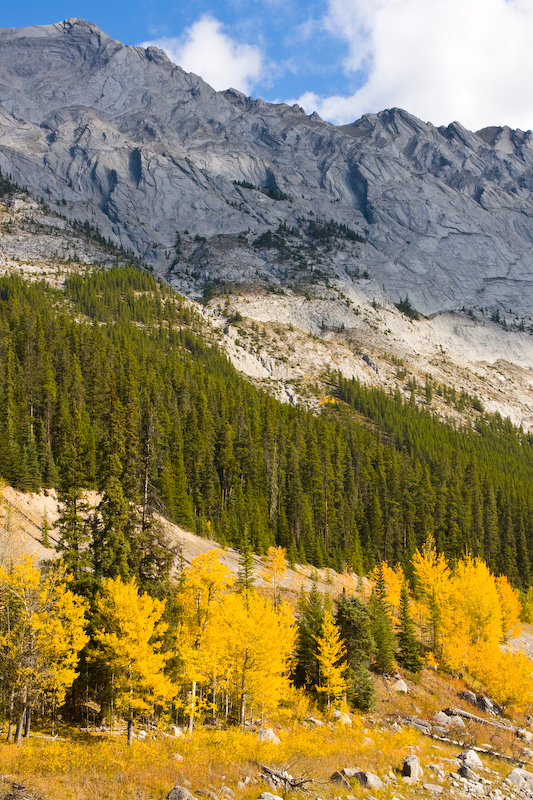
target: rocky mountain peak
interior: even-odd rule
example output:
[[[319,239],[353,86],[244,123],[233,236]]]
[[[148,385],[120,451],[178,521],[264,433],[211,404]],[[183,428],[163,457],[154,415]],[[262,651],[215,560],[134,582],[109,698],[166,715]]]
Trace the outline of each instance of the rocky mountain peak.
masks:
[[[389,109],[338,128],[295,106],[269,104],[236,91],[216,92],[201,79],[174,65],[161,50],[125,46],[82,19],[69,19],[51,26],[0,30],[0,168],[38,196],[44,196],[69,216],[89,221],[114,241],[134,251],[179,288],[196,294],[215,281],[286,287],[305,293],[324,283],[345,287],[366,279],[369,292],[384,291],[395,301],[408,295],[413,305],[425,314],[460,307],[497,309],[511,317],[526,319],[530,313],[533,278],[532,238],[533,155],[531,133],[495,127],[472,133],[456,122],[437,128],[400,109]]]

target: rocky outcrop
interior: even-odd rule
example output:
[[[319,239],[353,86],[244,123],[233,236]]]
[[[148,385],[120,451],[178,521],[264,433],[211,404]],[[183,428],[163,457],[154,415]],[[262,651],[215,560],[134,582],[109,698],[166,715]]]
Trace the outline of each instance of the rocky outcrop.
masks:
[[[126,47],[84,20],[72,19],[52,26],[0,30],[0,168],[70,216],[94,222],[106,236],[139,254],[181,289],[198,290],[214,279],[249,283],[306,285],[316,280],[369,280],[396,300],[408,296],[413,306],[426,313],[465,306],[497,308],[503,314],[529,315],[533,276],[532,240],[533,134],[493,127],[472,134],[457,123],[439,129],[395,108],[338,128],[294,106],[266,104],[233,90],[217,93],[200,79],[172,64],[160,49]]]

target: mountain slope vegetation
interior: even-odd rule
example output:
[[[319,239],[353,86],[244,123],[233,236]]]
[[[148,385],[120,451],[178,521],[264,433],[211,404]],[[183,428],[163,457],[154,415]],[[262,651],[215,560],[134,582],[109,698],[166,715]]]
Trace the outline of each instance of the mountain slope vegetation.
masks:
[[[365,571],[381,560],[407,566],[414,551],[432,534],[440,550],[453,560],[466,552],[484,557],[495,572],[506,574],[516,585],[529,585],[533,533],[531,437],[497,416],[478,415],[476,426],[457,430],[394,396],[330,375],[330,400],[317,411],[285,405],[243,380],[218,349],[202,337],[202,321],[178,295],[150,275],[133,268],[116,268],[68,277],[63,291],[13,276],[0,279],[0,473],[7,482],[24,489],[54,486],[71,502],[82,487],[97,489],[103,496],[96,527],[80,534],[98,554],[104,575],[118,569],[124,578],[139,573],[141,542],[135,508],[162,510],[171,518],[201,534],[239,546],[246,535],[255,551],[264,552],[274,543],[287,548],[289,560]]]

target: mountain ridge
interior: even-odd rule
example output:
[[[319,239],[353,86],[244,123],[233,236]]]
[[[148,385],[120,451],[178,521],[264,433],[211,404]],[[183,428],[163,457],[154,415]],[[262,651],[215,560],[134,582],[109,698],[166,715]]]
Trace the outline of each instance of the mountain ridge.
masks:
[[[415,307],[426,314],[463,307],[499,309],[504,314],[528,320],[533,274],[531,201],[533,189],[532,133],[495,127],[472,133],[457,123],[439,129],[395,108],[338,128],[295,106],[266,104],[232,89],[217,93],[201,79],[172,64],[163,51],[122,45],[89,22],[73,19],[50,26],[0,30],[0,167],[34,192],[64,206],[66,215],[93,223],[106,235],[143,258],[180,290],[198,296],[212,279],[233,284],[292,286],[301,292],[325,282],[358,281],[362,273],[396,302],[407,294]],[[308,227],[313,220],[347,227],[365,241],[333,236],[324,241],[311,238]],[[280,225],[298,231],[286,247],[253,246],[262,233],[275,234]]]

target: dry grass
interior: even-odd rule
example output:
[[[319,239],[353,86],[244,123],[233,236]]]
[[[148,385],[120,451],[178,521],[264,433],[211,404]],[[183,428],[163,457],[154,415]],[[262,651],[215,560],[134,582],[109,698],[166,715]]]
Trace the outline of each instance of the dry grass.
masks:
[[[334,725],[326,720],[324,726],[315,728],[299,721],[285,709],[273,723],[281,740],[280,745],[259,742],[252,731],[196,729],[193,737],[173,738],[162,736],[136,742],[129,749],[123,736],[84,734],[66,728],[61,731],[62,741],[33,737],[20,747],[0,743],[0,770],[48,800],[163,800],[175,783],[189,785],[193,793],[201,790],[219,793],[224,785],[235,791],[236,800],[256,800],[263,790],[273,790],[259,779],[257,762],[316,780],[315,793],[324,799],[368,796],[368,791],[356,785],[349,790],[327,782],[332,773],[344,767],[357,767],[383,776],[391,770],[398,773],[405,755],[416,752],[423,764],[438,763],[447,771],[459,748],[435,741],[407,727],[395,732],[386,720],[398,715],[415,714],[430,721],[435,711],[446,707],[463,705],[456,695],[464,686],[461,681],[427,671],[420,684],[410,683],[408,695],[391,694],[381,678],[377,683],[378,704],[375,714],[354,718],[353,726]],[[469,723],[460,736],[465,741],[480,744],[489,743],[506,754],[517,755],[523,744],[511,733]],[[373,795],[386,800],[395,796],[405,798],[417,796],[417,788],[392,783]],[[503,777],[511,770],[509,765],[483,757],[484,762]],[[431,773],[426,772],[426,780],[434,780]]]

